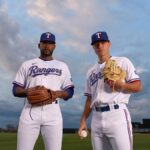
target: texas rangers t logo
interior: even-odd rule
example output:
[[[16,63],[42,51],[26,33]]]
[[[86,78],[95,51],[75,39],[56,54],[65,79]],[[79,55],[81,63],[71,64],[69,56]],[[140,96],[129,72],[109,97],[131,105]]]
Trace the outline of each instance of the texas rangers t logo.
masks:
[[[50,33],[46,33],[47,37],[48,38],[49,38],[51,34]]]
[[[97,32],[99,33],[96,33],[97,37],[100,38],[101,32]]]

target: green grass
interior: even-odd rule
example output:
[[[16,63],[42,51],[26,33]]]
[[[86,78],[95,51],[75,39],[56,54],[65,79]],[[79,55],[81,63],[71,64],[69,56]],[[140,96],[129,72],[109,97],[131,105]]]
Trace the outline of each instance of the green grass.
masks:
[[[0,133],[0,149],[3,150],[15,150],[16,142],[16,132],[15,134],[13,133]]]
[[[137,150],[150,150],[150,134],[135,134],[134,137],[134,149]]]
[[[63,139],[62,150],[91,150],[91,141],[90,136],[82,140],[75,134],[64,134]],[[16,150],[16,133],[0,133],[0,150]],[[134,137],[134,150],[150,150],[150,134],[135,134]],[[41,136],[40,136],[37,141],[35,146],[34,150],[44,150],[44,145]]]

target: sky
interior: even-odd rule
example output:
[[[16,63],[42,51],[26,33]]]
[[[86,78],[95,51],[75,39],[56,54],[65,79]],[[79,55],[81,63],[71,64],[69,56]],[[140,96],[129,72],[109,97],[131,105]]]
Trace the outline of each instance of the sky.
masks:
[[[64,121],[64,127],[69,128],[78,128],[81,115],[83,110],[86,97],[84,95],[85,76],[88,69],[97,62],[97,58],[90,44],[91,42],[91,35],[98,31],[105,31],[108,33],[111,44],[110,52],[112,56],[124,56],[129,58],[134,65],[142,81],[143,89],[140,93],[131,95],[128,107],[131,113],[132,121],[141,123],[143,118],[150,118],[150,95],[149,97],[150,89],[150,82],[149,78],[150,74],[150,58],[149,60],[150,52],[150,16],[149,18],[150,10],[150,1],[148,0],[99,0],[60,0],[28,0],[24,1],[12,0],[14,1],[6,0],[0,0],[0,79],[0,127],[4,127],[8,124],[18,124],[19,117],[24,104],[24,98],[17,98],[12,95],[12,82],[21,64],[25,61],[39,56],[38,42],[41,34],[48,31],[56,35],[56,48],[54,52],[54,58],[66,62],[70,70],[75,86],[75,93],[72,99],[66,102],[60,100],[60,105]],[[90,119],[88,119],[88,126],[90,126]]]

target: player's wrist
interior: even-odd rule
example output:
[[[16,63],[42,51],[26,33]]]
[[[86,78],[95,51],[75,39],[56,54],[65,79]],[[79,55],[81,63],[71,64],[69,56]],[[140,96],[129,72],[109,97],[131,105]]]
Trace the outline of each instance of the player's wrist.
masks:
[[[66,95],[65,91],[55,91],[55,92],[57,96],[57,98],[59,98],[63,99],[67,96]]]
[[[122,82],[121,87],[121,92],[125,92],[126,91],[126,87],[128,85],[124,82]]]
[[[86,123],[86,119],[87,119],[84,115],[80,120],[80,124],[85,124]]]
[[[63,94],[62,91],[56,91],[56,94],[58,98],[63,98]]]
[[[28,96],[28,92],[30,88],[26,89],[25,88],[24,92],[26,96]]]

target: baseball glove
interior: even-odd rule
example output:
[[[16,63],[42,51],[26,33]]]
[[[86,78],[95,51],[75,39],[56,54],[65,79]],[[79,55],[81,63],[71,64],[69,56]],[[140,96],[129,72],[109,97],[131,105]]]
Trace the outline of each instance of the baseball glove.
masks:
[[[112,90],[115,91],[114,86],[116,81],[120,80],[124,80],[126,76],[126,72],[120,68],[115,60],[109,59],[106,63],[103,70],[104,82],[108,81],[112,81],[113,83]]]
[[[37,87],[30,88],[28,89],[27,94],[27,98],[30,104],[34,106],[39,106],[49,104],[53,102],[56,98],[54,95],[54,92],[53,91],[48,89],[43,86],[35,86]]]

